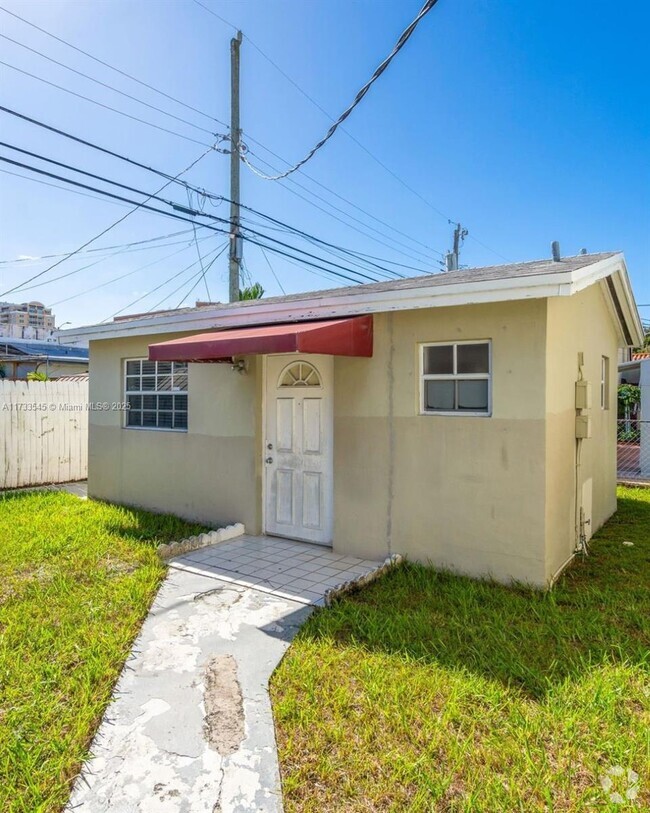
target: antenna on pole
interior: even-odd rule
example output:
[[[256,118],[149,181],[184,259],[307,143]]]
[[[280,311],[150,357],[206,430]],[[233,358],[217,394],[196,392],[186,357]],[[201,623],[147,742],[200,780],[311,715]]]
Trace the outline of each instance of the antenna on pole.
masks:
[[[231,113],[230,136],[231,145],[230,156],[230,197],[231,201],[230,210],[229,279],[229,302],[239,301],[240,279],[240,266],[242,258],[242,240],[240,234],[240,148],[241,140],[240,117],[240,47],[242,40],[242,32],[238,30],[236,36],[231,39]]]
[[[468,230],[459,223],[457,223],[454,228],[453,249],[446,254],[446,271],[454,271],[459,269],[459,260],[460,250],[465,238],[468,234]]]

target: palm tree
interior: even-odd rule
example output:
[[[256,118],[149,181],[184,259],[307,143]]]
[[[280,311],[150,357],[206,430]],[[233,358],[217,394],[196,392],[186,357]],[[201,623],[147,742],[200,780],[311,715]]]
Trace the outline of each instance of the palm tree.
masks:
[[[261,299],[264,293],[264,289],[260,283],[256,282],[251,284],[251,285],[239,290],[239,301]]]

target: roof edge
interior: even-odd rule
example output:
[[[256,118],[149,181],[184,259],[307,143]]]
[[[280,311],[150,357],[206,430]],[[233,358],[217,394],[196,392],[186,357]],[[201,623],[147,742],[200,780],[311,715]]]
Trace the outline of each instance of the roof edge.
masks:
[[[467,305],[571,295],[610,276],[616,276],[624,323],[621,327],[640,345],[642,338],[642,328],[628,276],[623,253],[618,252],[574,271],[564,269],[552,274],[546,273],[458,282],[443,286],[431,285],[384,291],[367,290],[365,286],[352,287],[344,294],[315,298],[308,292],[296,299],[267,301],[263,299],[242,309],[226,305],[209,308],[168,311],[156,316],[88,326],[59,332],[59,336],[65,340],[104,340],[130,337],[215,330],[287,322],[318,320],[390,311]]]

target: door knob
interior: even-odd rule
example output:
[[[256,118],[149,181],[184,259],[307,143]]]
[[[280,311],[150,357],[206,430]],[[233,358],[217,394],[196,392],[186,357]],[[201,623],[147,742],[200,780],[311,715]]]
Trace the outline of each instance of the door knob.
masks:
[[[265,462],[268,464],[271,464],[273,462],[273,458],[269,456],[270,457],[267,457]]]
[[[267,444],[267,449],[272,450],[273,446],[272,442]]]

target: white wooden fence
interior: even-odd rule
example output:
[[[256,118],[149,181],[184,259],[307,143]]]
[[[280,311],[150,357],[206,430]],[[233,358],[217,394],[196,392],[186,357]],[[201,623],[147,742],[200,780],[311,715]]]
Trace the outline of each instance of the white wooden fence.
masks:
[[[0,381],[0,489],[81,480],[87,477],[88,417],[88,379],[60,381]]]

